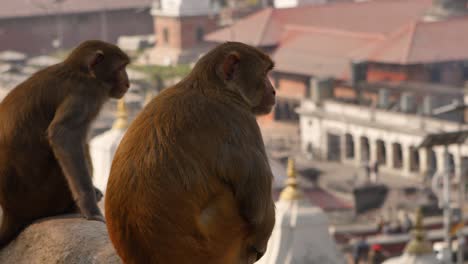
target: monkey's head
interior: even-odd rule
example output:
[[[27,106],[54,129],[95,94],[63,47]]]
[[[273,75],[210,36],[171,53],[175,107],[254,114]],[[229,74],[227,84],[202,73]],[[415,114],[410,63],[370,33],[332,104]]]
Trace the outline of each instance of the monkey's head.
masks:
[[[109,96],[113,98],[121,98],[125,94],[129,87],[129,79],[126,71],[126,67],[130,62],[129,57],[118,47],[112,44],[96,40],[90,40],[82,43],[76,48],[72,52],[65,62],[83,73],[110,88]]]
[[[258,115],[268,114],[272,109],[275,103],[275,90],[268,77],[269,72],[273,69],[274,63],[269,56],[257,49],[248,45],[237,42],[228,42],[218,46],[203,57],[197,64],[196,68],[202,68],[201,71],[210,72],[216,72],[216,81],[221,83],[222,88],[239,97],[246,103],[253,114]]]

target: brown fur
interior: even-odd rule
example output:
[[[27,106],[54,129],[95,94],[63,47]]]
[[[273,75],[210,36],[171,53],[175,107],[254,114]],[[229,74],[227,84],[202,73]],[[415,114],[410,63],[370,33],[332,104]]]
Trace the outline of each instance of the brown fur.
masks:
[[[101,41],[86,41],[76,48],[64,62],[52,66],[38,72],[12,90],[0,104],[0,180],[0,204],[3,210],[3,217],[0,229],[0,248],[10,241],[26,226],[36,219],[76,211],[76,206],[87,219],[103,221],[103,217],[97,205],[96,196],[101,193],[93,187],[91,177],[92,166],[86,141],[87,132],[91,122],[97,115],[102,105],[110,96],[119,97],[128,89],[128,80],[125,71],[125,65],[129,62],[127,56],[115,46]]]
[[[219,46],[201,58],[187,78],[176,85],[165,90],[146,106],[129,128],[116,153],[112,166],[105,198],[106,219],[110,237],[118,253],[126,264],[152,263],[157,264],[167,263],[214,264],[252,263],[264,253],[274,224],[274,205],[271,194],[272,176],[260,131],[254,114],[264,114],[270,111],[275,102],[274,90],[266,75],[274,64],[267,55],[256,49],[241,43],[227,43]]]

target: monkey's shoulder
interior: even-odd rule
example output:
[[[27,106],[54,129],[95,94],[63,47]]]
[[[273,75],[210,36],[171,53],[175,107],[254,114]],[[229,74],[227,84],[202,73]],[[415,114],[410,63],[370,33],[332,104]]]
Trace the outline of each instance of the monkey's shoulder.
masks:
[[[194,134],[199,138],[206,136],[209,139],[216,139],[229,140],[233,137],[260,137],[259,129],[254,116],[250,112],[235,104],[205,95],[197,91],[186,90],[174,88],[169,88],[160,94],[146,106],[135,122],[142,132],[142,127],[149,126],[154,127],[158,130],[170,131],[171,137],[189,137]]]

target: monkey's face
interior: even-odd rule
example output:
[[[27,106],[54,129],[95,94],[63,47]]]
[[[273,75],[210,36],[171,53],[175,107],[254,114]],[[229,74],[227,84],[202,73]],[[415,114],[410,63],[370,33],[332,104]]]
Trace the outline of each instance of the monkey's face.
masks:
[[[129,80],[124,64],[124,66],[120,68],[115,72],[113,77],[110,81],[111,86],[110,97],[120,99],[118,98],[122,98],[127,91],[130,86],[129,81]]]
[[[256,115],[263,115],[267,114],[271,112],[276,101],[276,94],[275,90],[268,77],[264,77],[264,83],[260,90],[263,91],[262,96],[260,101],[257,105],[252,108],[252,112]]]
[[[228,53],[224,58],[221,69],[224,81],[228,90],[237,91],[249,106],[253,114],[258,115],[262,115],[270,113],[275,103],[275,90],[268,77],[269,72],[273,69],[274,65],[273,61],[264,53],[252,47],[239,43],[237,49]]]
[[[116,99],[122,98],[129,88],[129,79],[126,71],[126,67],[130,62],[127,56],[119,49],[110,45],[108,49],[93,51],[91,53],[90,59],[87,66],[92,77],[95,78],[110,88],[109,92],[109,96]]]

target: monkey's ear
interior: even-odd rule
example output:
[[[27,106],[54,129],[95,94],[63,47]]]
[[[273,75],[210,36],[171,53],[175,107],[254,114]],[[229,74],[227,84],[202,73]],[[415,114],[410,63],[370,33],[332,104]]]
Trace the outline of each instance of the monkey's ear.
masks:
[[[99,50],[97,50],[89,58],[87,67],[89,72],[91,76],[95,78],[96,77],[95,72],[95,66],[102,62],[104,59],[104,55],[103,51]]]
[[[91,72],[93,72],[94,67],[98,64],[104,60],[104,55],[103,51],[99,50],[96,50],[91,56],[88,63],[88,67]]]
[[[222,69],[223,76],[225,80],[232,80],[234,75],[234,73],[237,69],[240,61],[240,58],[239,53],[234,51],[227,55],[223,62]]]

